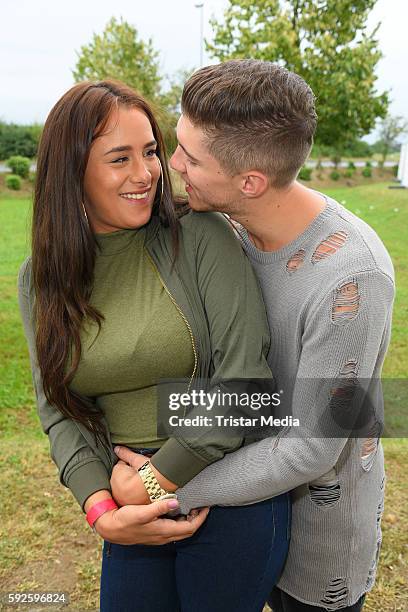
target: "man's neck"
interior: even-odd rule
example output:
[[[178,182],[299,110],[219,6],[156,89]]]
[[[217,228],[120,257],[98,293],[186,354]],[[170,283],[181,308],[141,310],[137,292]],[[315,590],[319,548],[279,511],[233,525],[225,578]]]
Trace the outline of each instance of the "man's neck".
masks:
[[[251,240],[258,249],[264,251],[276,251],[293,241],[309,226],[325,207],[325,201],[320,195],[295,181],[291,186],[284,190],[270,190],[261,198],[251,201],[244,212],[231,215],[232,219],[242,225],[247,231]]]

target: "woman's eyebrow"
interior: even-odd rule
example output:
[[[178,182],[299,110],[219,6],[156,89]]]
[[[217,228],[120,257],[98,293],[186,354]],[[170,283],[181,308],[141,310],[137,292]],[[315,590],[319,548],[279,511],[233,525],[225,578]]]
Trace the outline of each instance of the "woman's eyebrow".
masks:
[[[122,145],[120,146],[114,147],[105,153],[103,154],[106,155],[113,153],[124,152],[132,150],[134,148],[130,145]],[[149,142],[145,144],[143,148],[148,148],[148,147],[157,145],[157,141],[153,139]]]

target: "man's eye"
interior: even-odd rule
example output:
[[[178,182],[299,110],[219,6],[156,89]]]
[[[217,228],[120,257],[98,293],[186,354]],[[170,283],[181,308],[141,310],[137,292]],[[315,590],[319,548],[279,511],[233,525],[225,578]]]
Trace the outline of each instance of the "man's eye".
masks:
[[[121,157],[111,161],[113,162],[110,163],[118,164],[119,165],[125,162],[126,161],[128,161],[128,157]]]

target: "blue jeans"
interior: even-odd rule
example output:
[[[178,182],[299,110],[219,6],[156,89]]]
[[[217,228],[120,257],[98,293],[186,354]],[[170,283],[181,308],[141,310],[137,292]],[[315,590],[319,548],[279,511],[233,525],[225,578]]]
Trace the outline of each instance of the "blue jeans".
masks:
[[[290,533],[291,508],[289,495],[285,494],[250,506],[232,507],[212,507],[204,525],[191,537],[174,543],[159,546],[104,544],[101,581],[101,612],[261,612],[271,589],[280,576],[287,555]]]

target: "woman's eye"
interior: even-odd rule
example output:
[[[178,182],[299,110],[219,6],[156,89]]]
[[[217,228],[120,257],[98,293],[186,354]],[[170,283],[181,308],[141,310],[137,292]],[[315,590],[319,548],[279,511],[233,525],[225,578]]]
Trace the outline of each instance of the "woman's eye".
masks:
[[[148,157],[155,157],[157,153],[157,150],[155,149],[150,150],[146,151],[145,156]]]
[[[119,158],[114,160],[113,159],[111,163],[117,164],[119,165],[125,162],[126,161],[128,161],[128,157],[123,157]]]

